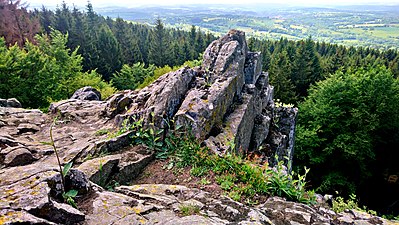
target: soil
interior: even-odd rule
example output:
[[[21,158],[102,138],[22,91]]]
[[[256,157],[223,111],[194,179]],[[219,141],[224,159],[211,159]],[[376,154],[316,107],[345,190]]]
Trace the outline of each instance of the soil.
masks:
[[[183,185],[190,188],[196,188],[211,193],[212,197],[216,197],[222,195],[224,192],[216,182],[215,178],[215,174],[211,171],[206,175],[201,177],[195,177],[190,174],[191,167],[166,169],[167,165],[169,164],[169,160],[154,160],[147,166],[135,180],[131,182],[132,185],[143,184],[162,184],[179,185]],[[201,184],[201,180],[206,180],[208,184]]]

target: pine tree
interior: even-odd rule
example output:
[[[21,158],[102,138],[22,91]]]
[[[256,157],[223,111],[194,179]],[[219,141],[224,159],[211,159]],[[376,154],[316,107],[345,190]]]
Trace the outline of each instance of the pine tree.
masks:
[[[50,34],[51,29],[50,28],[51,26],[54,22],[54,13],[50,10],[49,10],[43,6],[42,6],[41,10],[39,13],[39,17],[40,23],[42,26],[45,32],[45,33]]]
[[[203,33],[202,33],[200,28],[198,28],[198,31],[196,35],[195,44],[195,52],[196,50],[194,57],[195,58],[199,57],[198,56],[198,54],[202,53],[205,49],[205,45],[203,37]]]
[[[150,47],[149,52],[149,62],[159,67],[163,67],[163,66],[168,64],[168,57],[169,41],[167,37],[165,29],[161,19],[159,17],[156,21],[156,25],[151,35]]]
[[[122,64],[122,55],[121,48],[117,40],[112,32],[108,26],[105,23],[100,29],[98,36],[97,48],[99,56],[99,60],[97,63],[98,72],[101,74],[106,81],[109,81],[113,73],[121,68]]]
[[[320,64],[320,60],[318,54],[315,49],[314,42],[309,37],[307,40],[299,42],[299,45],[297,49],[296,54],[294,65],[291,78],[296,87],[296,90],[299,96],[303,97],[307,95],[307,91],[310,85],[322,79],[322,69]]]
[[[270,82],[274,87],[274,98],[280,100],[285,103],[295,103],[296,101],[295,91],[295,87],[290,79],[291,72],[291,68],[286,50],[281,52],[277,53],[276,52],[272,55],[271,60],[269,72],[270,76]]]

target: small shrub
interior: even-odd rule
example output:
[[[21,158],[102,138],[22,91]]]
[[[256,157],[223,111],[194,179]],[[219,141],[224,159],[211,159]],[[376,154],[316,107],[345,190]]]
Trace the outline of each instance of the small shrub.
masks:
[[[205,178],[202,178],[199,183],[201,185],[209,185],[211,182]]]
[[[187,205],[180,205],[179,208],[180,211],[183,216],[188,216],[192,215],[199,214],[200,210],[200,208],[198,206],[190,204],[185,204]]]
[[[349,199],[345,201],[346,200],[342,197],[336,197],[333,201],[333,210],[338,213],[342,212],[346,209],[353,209],[360,210],[359,206],[358,208],[358,203],[356,199],[356,195],[352,194],[349,197]]]

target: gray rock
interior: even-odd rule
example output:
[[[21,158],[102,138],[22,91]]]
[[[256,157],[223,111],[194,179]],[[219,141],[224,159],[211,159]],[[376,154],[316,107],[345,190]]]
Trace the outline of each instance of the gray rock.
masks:
[[[112,174],[116,168],[120,160],[121,156],[119,155],[109,155],[111,156],[107,156],[86,161],[78,167],[78,170],[82,171],[87,176],[89,180],[101,186],[105,186]]]
[[[20,102],[15,98],[11,98],[9,99],[0,99],[0,107],[19,108],[22,108],[22,106]]]
[[[261,52],[249,52],[246,59],[244,71],[245,75],[245,83],[248,84],[255,84],[259,77],[262,71],[262,57]]]
[[[165,74],[148,86],[137,92],[130,92],[124,93],[120,100],[115,99],[111,99],[108,104],[107,109],[115,108],[116,111],[122,111],[119,109],[121,102],[128,97],[130,100],[128,111],[125,115],[119,115],[118,122],[119,126],[123,120],[128,119],[132,121],[141,116],[146,124],[153,123],[159,128],[163,128],[167,125],[165,122],[170,121],[173,117],[178,109],[197,74],[196,70],[185,67],[176,71]],[[114,114],[110,113],[112,117]]]
[[[153,158],[153,154],[149,154],[143,155],[136,152],[127,152],[123,154],[122,155],[121,159],[118,165],[118,171],[112,179],[116,181],[121,184],[125,184],[135,179],[147,165],[151,162]]]
[[[91,189],[90,183],[85,174],[81,171],[77,169],[72,168],[65,177],[65,191],[72,190],[76,190],[78,191],[78,195],[84,195],[88,193]],[[61,199],[62,194],[63,192],[62,187],[62,183],[60,174],[59,173],[54,176],[50,178],[47,180],[48,184],[51,189],[51,195],[57,198]]]
[[[213,42],[206,50],[203,57],[203,63],[202,67],[205,69],[207,84],[201,83],[199,78],[197,78],[197,86],[189,91],[180,108],[174,117],[177,124],[188,126],[191,128],[193,133],[198,139],[203,140],[215,127],[220,126],[225,115],[231,107],[235,99],[241,99],[243,85],[245,80],[244,75],[244,65],[248,50],[247,47],[244,33],[236,30],[232,30],[225,36]]]
[[[276,107],[273,98],[273,87],[269,85],[267,73],[261,71],[261,54],[248,52],[244,32],[232,30],[225,36],[213,42],[205,51],[202,66],[194,69],[184,68],[164,75],[142,90],[119,92],[105,101],[88,101],[79,99],[101,99],[91,88],[83,88],[76,98],[50,104],[50,114],[44,114],[40,111],[5,107],[8,100],[0,100],[0,220],[1,224],[105,224],[304,224],[390,224],[387,220],[353,211],[340,214],[331,211],[326,203],[316,207],[287,201],[281,198],[271,197],[263,204],[251,207],[224,197],[193,188],[175,185],[150,184],[114,187],[115,192],[108,192],[96,184],[104,186],[111,180],[124,184],[130,183],[153,158],[154,151],[142,146],[130,146],[132,130],[113,138],[106,137],[108,132],[97,135],[98,130],[116,132],[124,121],[131,123],[138,119],[143,119],[145,127],[166,128],[167,121],[175,120],[179,124],[191,125],[195,135],[218,153],[225,152],[230,146],[231,150],[255,151],[262,145],[271,159],[276,153],[280,158],[293,156],[296,109],[289,107]],[[78,169],[72,169],[66,178],[67,190],[79,190],[76,200],[79,210],[61,202],[61,178],[56,157],[52,147],[42,142],[49,142],[49,128],[56,114],[59,118],[53,129],[53,136],[62,164],[72,161]],[[182,215],[182,208],[188,206],[197,208],[189,215]]]
[[[85,203],[87,212],[85,223],[89,225],[98,225],[121,224],[139,224],[139,221],[147,221],[144,217],[140,215],[141,211],[140,211],[135,207],[138,205],[138,201],[131,197],[124,195],[116,193],[108,192],[97,192],[90,201]]]
[[[243,103],[237,106],[235,110],[227,117],[224,126],[223,132],[219,134],[215,137],[212,136],[205,141],[206,145],[212,150],[216,152],[225,152],[230,149],[231,151],[244,150],[249,148],[254,121],[255,114],[254,113],[254,104],[253,96],[248,94],[243,94]]]
[[[1,224],[8,225],[17,224],[38,225],[56,225],[56,223],[51,222],[47,220],[34,216],[24,211],[8,209],[0,209],[0,220]]]
[[[4,160],[3,162],[6,167],[21,166],[29,164],[37,160],[27,148],[20,147],[15,149],[4,156]],[[0,154],[1,156],[1,152]]]
[[[40,129],[37,125],[33,124],[26,123],[22,123],[17,127],[18,133],[18,134],[29,133],[34,133],[40,130]]]
[[[60,203],[53,201],[50,202],[45,204],[39,207],[31,210],[28,212],[38,217],[43,218],[52,222],[54,222],[58,224],[63,224],[70,225],[77,224],[85,220],[85,215],[81,212],[78,210],[67,204]]]
[[[15,98],[9,98],[11,99],[7,99],[7,107],[18,108],[22,108],[22,106],[20,102]]]
[[[294,152],[295,135],[295,131],[296,117],[298,112],[298,108],[288,107],[278,107],[274,109],[273,117],[273,125],[270,132],[266,142],[265,150],[270,151],[268,152],[269,160],[269,164],[273,166],[277,164],[274,156],[277,155],[279,161],[284,160],[284,165],[288,166],[292,160]]]
[[[104,112],[107,116],[112,118],[118,114],[124,112],[130,105],[133,101],[133,100],[130,96],[131,94],[135,94],[137,92],[131,91],[124,91],[116,94],[110,97],[107,101],[107,107],[105,111]]]
[[[81,88],[76,91],[75,92],[72,96],[71,99],[85,100],[94,101],[92,100],[99,101],[101,100],[101,94],[99,91],[92,87],[88,86]]]
[[[0,107],[7,107],[7,99],[1,99],[0,97]]]

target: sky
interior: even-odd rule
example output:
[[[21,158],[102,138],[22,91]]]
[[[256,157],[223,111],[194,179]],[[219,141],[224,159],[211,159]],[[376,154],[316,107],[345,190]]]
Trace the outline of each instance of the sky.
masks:
[[[299,0],[301,1],[295,0],[236,0],[144,0],[116,0],[112,1],[106,0],[90,0],[94,7],[113,6],[135,7],[145,5],[173,5],[196,4],[240,4],[263,3],[275,3],[291,5],[311,6],[332,5],[347,5],[370,4],[385,4],[383,5],[392,4],[399,4],[399,0]],[[62,3],[62,0],[24,0],[32,7],[44,5],[47,6],[54,6]],[[64,0],[69,5],[74,4],[79,7],[84,6],[88,3],[84,0]]]

